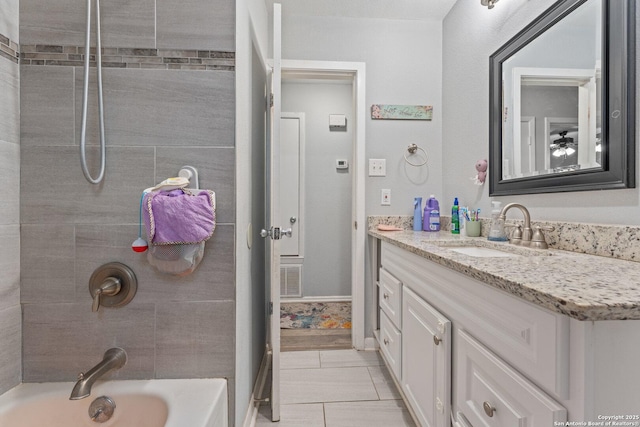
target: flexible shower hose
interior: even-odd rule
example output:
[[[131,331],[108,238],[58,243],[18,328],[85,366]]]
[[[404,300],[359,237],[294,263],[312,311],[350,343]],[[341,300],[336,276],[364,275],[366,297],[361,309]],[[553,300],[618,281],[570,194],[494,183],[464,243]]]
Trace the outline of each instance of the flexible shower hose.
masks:
[[[83,97],[81,126],[80,147],[81,166],[85,178],[92,184],[97,184],[101,182],[104,177],[106,159],[106,146],[105,141],[104,118],[103,93],[102,80],[101,49],[100,12],[100,5],[99,0],[96,0],[96,57],[98,93],[99,113],[100,141],[100,171],[97,177],[93,178],[87,167],[86,152],[87,111],[88,97],[90,50],[91,24],[91,6],[92,0],[87,0],[86,37],[85,48],[84,71]]]

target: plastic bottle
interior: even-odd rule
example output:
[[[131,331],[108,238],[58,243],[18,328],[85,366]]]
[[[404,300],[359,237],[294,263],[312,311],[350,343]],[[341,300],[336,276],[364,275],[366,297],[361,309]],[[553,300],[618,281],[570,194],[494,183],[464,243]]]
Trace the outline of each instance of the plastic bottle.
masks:
[[[454,200],[454,203],[452,207],[451,224],[451,233],[454,234],[460,234],[459,212],[459,204],[457,196]]]
[[[430,196],[425,205],[424,212],[423,230],[430,232],[436,232],[440,230],[440,218],[439,203],[434,195],[430,195]]]
[[[506,241],[508,240],[504,225],[504,220],[500,219],[499,217],[501,210],[501,202],[497,201],[492,201],[491,225],[490,230],[488,234],[488,240],[493,241]]]
[[[422,197],[414,197],[414,208],[413,231],[421,231],[423,226],[422,209]]]

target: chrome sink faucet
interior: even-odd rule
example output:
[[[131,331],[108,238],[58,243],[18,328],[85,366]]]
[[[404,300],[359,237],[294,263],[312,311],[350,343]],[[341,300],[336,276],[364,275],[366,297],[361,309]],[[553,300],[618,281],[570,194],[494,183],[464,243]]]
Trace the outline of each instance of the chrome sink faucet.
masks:
[[[126,364],[127,358],[126,352],[121,348],[111,348],[105,352],[102,361],[85,373],[81,372],[78,376],[78,380],[75,385],[72,391],[69,400],[77,400],[85,398],[90,395],[92,386],[95,382],[98,379],[113,369],[120,369]]]
[[[553,231],[555,227],[547,226],[536,226],[535,232],[531,229],[530,214],[526,207],[518,203],[509,203],[503,207],[498,217],[504,221],[505,221],[507,211],[514,207],[519,208],[522,212],[524,216],[524,226],[521,230],[519,224],[509,239],[511,244],[531,247],[541,249],[547,249],[548,245],[542,230]]]

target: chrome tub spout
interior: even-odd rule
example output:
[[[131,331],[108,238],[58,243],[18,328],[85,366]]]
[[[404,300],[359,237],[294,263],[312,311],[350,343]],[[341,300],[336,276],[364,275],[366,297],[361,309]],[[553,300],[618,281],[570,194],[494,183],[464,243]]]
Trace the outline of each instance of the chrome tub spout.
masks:
[[[127,358],[126,352],[121,348],[111,348],[105,352],[102,361],[85,373],[81,372],[78,376],[78,380],[75,385],[72,391],[69,400],[77,400],[85,398],[90,395],[92,386],[98,379],[110,371],[116,369],[120,369],[126,364]]]

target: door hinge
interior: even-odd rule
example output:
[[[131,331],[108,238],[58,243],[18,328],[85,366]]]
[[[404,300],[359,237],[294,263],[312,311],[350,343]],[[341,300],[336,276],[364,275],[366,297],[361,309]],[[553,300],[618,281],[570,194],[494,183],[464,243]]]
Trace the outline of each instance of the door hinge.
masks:
[[[270,93],[269,100],[269,106],[271,109],[274,105],[274,94],[272,93]]]
[[[272,315],[273,313],[273,302],[270,302],[269,305],[269,315]]]
[[[357,221],[354,221],[354,227],[357,231],[358,228],[358,224]]]

